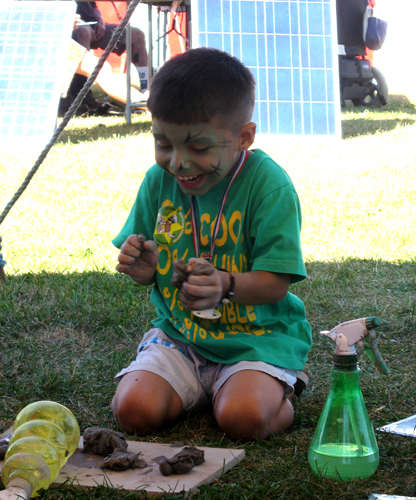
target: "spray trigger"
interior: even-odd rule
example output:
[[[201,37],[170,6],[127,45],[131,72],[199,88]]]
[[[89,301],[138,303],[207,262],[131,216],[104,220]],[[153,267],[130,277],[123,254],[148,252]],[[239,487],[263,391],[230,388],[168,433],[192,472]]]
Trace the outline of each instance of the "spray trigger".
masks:
[[[329,331],[321,331],[320,333],[329,337],[336,342],[336,347],[335,354],[342,356],[356,354],[355,347],[357,345],[363,348],[365,353],[373,364],[376,366],[379,371],[385,374],[389,374],[389,371],[379,352],[377,336],[374,329],[381,324],[381,320],[377,317],[367,317],[341,323]]]

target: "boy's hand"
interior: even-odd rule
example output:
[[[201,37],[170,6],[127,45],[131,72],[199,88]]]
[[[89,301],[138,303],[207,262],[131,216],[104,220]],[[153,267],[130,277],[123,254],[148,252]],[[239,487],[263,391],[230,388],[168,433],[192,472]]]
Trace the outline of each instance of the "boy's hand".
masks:
[[[223,294],[223,283],[219,271],[211,264],[204,259],[190,258],[186,270],[188,274],[188,280],[182,285],[180,299],[186,308],[190,310],[202,310],[211,309],[217,306]]]
[[[119,264],[115,267],[117,271],[128,275],[138,283],[142,285],[151,285],[154,281],[154,275],[159,258],[159,254],[157,246],[155,242],[151,240],[146,241],[145,236],[141,235],[130,235],[122,245],[118,257]]]

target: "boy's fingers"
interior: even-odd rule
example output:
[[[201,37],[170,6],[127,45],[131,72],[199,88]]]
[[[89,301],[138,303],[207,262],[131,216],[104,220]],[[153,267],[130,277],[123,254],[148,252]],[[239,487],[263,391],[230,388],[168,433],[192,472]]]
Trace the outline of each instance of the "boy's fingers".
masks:
[[[120,247],[121,252],[135,257],[138,257],[143,248],[145,240],[145,236],[141,235],[130,235]]]
[[[121,250],[119,256],[119,262],[121,256],[126,256],[135,259],[139,257],[142,251],[142,249],[140,249],[132,245],[127,244],[123,244],[123,245],[120,250]]]
[[[133,255],[130,255],[126,253],[120,253],[118,257],[118,259],[119,263],[123,265],[131,265],[136,261],[137,257],[137,256]],[[138,252],[138,256],[140,255],[140,252]]]
[[[194,311],[199,311],[209,309],[213,309],[211,308],[215,307],[209,299],[199,299],[201,300],[193,301],[186,301],[186,299],[183,303],[185,307],[189,310]]]
[[[188,300],[197,300],[201,298],[207,298],[215,295],[221,292],[213,286],[201,286],[193,285],[188,281],[183,284],[181,291]]]
[[[195,276],[201,276],[203,275],[210,276],[214,273],[215,269],[213,265],[208,262],[204,259],[197,259],[193,258],[188,261],[188,265],[187,272]]]
[[[121,247],[122,248],[125,246],[131,246],[140,249],[142,248],[143,241],[140,237],[140,235],[130,235],[124,242]]]
[[[131,266],[122,264],[118,264],[117,266],[116,264],[116,270],[121,273],[126,274],[130,274]]]
[[[146,240],[143,244],[143,249],[146,251],[151,252],[155,252],[159,249],[158,248],[156,244],[153,240]]]

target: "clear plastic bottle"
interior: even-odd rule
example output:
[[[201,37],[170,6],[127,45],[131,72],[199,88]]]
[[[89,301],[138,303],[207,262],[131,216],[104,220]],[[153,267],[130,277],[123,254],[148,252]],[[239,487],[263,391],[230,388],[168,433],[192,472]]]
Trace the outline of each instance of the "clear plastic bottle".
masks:
[[[335,356],[334,367],[331,373],[331,388],[319,420],[308,454],[309,463],[314,472],[320,475],[346,481],[367,478],[374,474],[379,464],[379,451],[370,420],[364,402],[360,387],[360,371],[357,365],[357,356]]]
[[[36,496],[36,492],[41,488],[46,489],[58,476],[60,470],[77,448],[80,436],[79,426],[72,412],[58,403],[47,401],[40,401],[27,406],[18,414],[13,427],[13,433],[10,444],[5,456],[5,462],[1,476],[4,486],[8,487],[17,485],[30,492],[28,496]]]

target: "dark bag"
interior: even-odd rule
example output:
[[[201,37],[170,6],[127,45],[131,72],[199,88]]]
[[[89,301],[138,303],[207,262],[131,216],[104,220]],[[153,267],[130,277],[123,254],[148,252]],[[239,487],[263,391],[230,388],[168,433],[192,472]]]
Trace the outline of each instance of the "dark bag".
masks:
[[[378,17],[374,8],[367,7],[366,11],[364,15],[364,42],[367,48],[373,50],[377,50],[381,48],[384,42],[386,37],[387,27],[387,22],[383,20]]]

